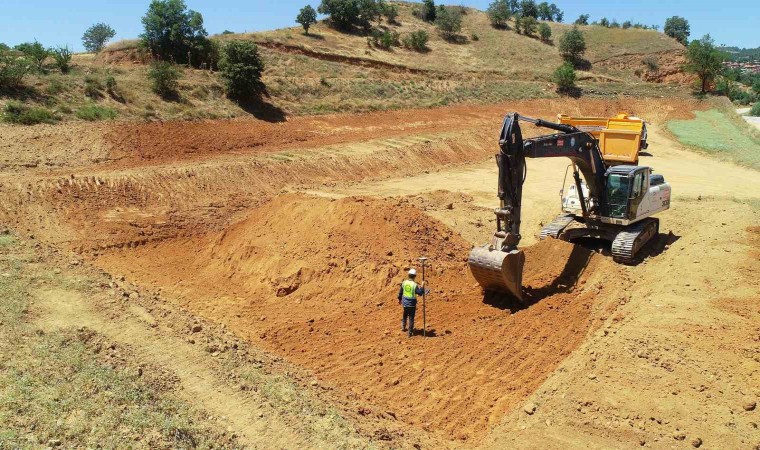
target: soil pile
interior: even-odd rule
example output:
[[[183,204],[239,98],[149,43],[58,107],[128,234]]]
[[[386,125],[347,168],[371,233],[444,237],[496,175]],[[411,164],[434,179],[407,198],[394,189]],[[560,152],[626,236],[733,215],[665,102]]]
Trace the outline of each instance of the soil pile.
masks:
[[[465,264],[471,246],[443,224],[426,216],[406,201],[354,198],[335,200],[293,194],[280,196],[257,209],[245,220],[220,233],[118,250],[100,256],[97,262],[108,270],[173,292],[184,305],[205,316],[226,323],[232,330],[314,371],[316,376],[366,405],[363,414],[394,414],[400,419],[460,440],[479,436],[530,395],[582,340],[593,323],[590,312],[593,296],[589,289],[573,291],[573,280],[590,281],[598,263],[587,251],[583,263],[572,245],[559,241],[544,241],[527,249],[526,282],[531,297],[528,305],[501,298],[484,298]],[[432,290],[427,304],[429,338],[408,338],[399,330],[401,311],[395,298],[406,269],[422,254],[432,258],[426,274]],[[416,323],[423,325],[419,310]]]

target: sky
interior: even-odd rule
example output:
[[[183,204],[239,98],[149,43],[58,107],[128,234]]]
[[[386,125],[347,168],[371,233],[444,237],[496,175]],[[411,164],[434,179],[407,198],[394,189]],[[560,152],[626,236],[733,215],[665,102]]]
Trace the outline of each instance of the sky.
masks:
[[[142,30],[141,19],[148,7],[149,0],[0,0],[0,41],[11,46],[36,39],[48,47],[67,45],[76,51],[82,51],[81,35],[91,25],[102,21],[110,25],[118,32],[114,40],[136,38]],[[553,0],[565,13],[565,22],[571,22],[581,14],[590,14],[592,21],[605,17],[622,22],[626,20],[662,26],[666,18],[675,15],[686,17],[691,26],[691,40],[710,33],[717,44],[750,48],[760,47],[760,0],[736,0],[721,2],[713,0],[638,0],[625,2],[616,0],[591,0],[587,1]],[[202,13],[207,31],[211,34],[218,34],[226,29],[236,32],[248,32],[295,26],[294,19],[299,9],[308,2],[317,8],[319,0],[186,0],[188,7]],[[442,3],[459,4],[485,9],[491,0],[448,0]]]

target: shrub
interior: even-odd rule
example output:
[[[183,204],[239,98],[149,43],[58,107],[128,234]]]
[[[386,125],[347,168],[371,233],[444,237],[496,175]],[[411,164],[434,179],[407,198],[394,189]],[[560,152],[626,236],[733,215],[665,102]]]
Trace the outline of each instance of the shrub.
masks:
[[[83,35],[82,40],[85,49],[89,52],[96,53],[100,52],[108,41],[116,35],[115,29],[104,23],[97,23],[88,28]]]
[[[642,63],[646,66],[649,71],[653,72],[657,72],[659,69],[659,65],[657,60],[658,59],[653,56],[648,56],[642,59]]]
[[[144,30],[140,37],[144,45],[156,59],[178,63],[194,63],[198,67],[205,59],[205,54],[209,52],[211,44],[207,37],[207,33],[203,25],[203,18],[201,14],[192,10],[188,10],[183,0],[152,0],[146,14],[142,19]]]
[[[437,9],[435,23],[441,34],[446,39],[452,39],[461,29],[462,16],[458,10],[441,5]]]
[[[169,99],[178,97],[179,80],[183,74],[177,67],[170,63],[163,61],[152,63],[148,72],[148,76],[152,83],[152,90],[162,98]]]
[[[4,121],[11,123],[25,125],[31,125],[43,123],[55,123],[60,119],[50,111],[43,108],[29,107],[20,103],[14,102],[10,102],[6,104],[3,117]]]
[[[537,20],[534,17],[528,16],[522,18],[521,23],[523,34],[528,35],[526,36],[531,36],[535,35],[538,24]]]
[[[511,16],[511,11],[507,0],[496,0],[491,3],[486,11],[490,21],[491,25],[498,28],[502,28],[506,27]]]
[[[302,8],[296,18],[296,22],[302,25],[304,29],[305,34],[309,35],[308,33],[310,26],[317,23],[317,13],[311,5],[307,5]]]
[[[379,47],[383,49],[388,50],[393,46],[401,46],[399,32],[386,30],[382,31],[375,29],[372,32],[372,40],[375,46]]]
[[[101,81],[98,77],[91,75],[87,75],[84,80],[85,83],[84,90],[85,95],[93,99],[96,99],[102,97],[102,93],[103,85]]]
[[[559,48],[560,54],[566,61],[575,64],[579,63],[586,49],[585,38],[582,32],[575,25],[571,30],[563,35],[560,40]]]
[[[62,46],[51,50],[52,55],[56,63],[56,65],[61,72],[65,74],[70,71],[70,67],[72,56],[72,54],[68,46]]]
[[[609,20],[605,17],[604,17],[599,21],[599,25],[605,27],[609,27],[610,25],[610,24]]]
[[[622,27],[624,29],[628,29],[632,27],[632,22],[629,20],[623,22]]]
[[[666,20],[664,28],[665,34],[675,39],[680,43],[684,45],[687,45],[690,32],[690,26],[687,20],[678,16],[672,16]]]
[[[14,88],[22,84],[23,77],[30,72],[32,68],[30,63],[26,58],[17,56],[8,52],[0,52],[0,89]]]
[[[28,60],[32,62],[34,68],[39,72],[44,72],[44,62],[50,54],[48,50],[43,47],[39,42],[35,41],[32,43],[23,43],[16,46],[15,49],[23,54]]]
[[[385,3],[382,3],[382,13],[386,18],[388,22],[392,24],[396,24],[399,13],[398,6]]]
[[[424,30],[417,30],[406,35],[403,39],[403,43],[404,47],[414,50],[419,51],[425,51],[427,48],[427,44],[429,37],[428,33]]]
[[[749,113],[750,116],[760,117],[760,102],[758,102],[754,104],[750,110]]]
[[[548,42],[552,36],[552,32],[550,26],[545,23],[541,23],[539,26],[539,35],[541,40],[545,42]]]
[[[567,92],[575,88],[576,74],[573,65],[568,62],[565,62],[554,71],[552,79],[557,85],[559,92]]]
[[[261,76],[264,69],[264,64],[256,45],[249,41],[231,41],[223,49],[223,54],[220,63],[221,76],[225,81],[225,86],[228,97],[239,100],[248,100],[264,92],[265,86],[261,80]]]
[[[474,41],[479,41],[479,37],[476,33],[472,33],[471,36],[471,40]]]
[[[81,119],[89,121],[110,120],[116,119],[117,111],[113,109],[94,104],[90,104],[83,107],[76,111],[76,116]]]

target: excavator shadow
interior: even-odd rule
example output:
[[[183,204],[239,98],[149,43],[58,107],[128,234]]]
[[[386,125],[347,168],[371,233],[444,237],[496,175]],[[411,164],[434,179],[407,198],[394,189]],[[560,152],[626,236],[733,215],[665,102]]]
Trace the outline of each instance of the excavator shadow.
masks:
[[[575,245],[572,250],[562,270],[555,279],[548,284],[538,287],[531,286],[523,287],[523,297],[522,301],[508,294],[488,291],[484,294],[484,303],[500,309],[507,309],[513,312],[528,308],[542,299],[556,294],[569,292],[573,290],[586,268],[594,251],[582,245]]]
[[[650,240],[638,253],[638,255],[634,261],[630,265],[637,265],[647,258],[655,258],[668,249],[671,245],[679,240],[681,236],[675,235],[671,230],[667,233],[659,233]]]

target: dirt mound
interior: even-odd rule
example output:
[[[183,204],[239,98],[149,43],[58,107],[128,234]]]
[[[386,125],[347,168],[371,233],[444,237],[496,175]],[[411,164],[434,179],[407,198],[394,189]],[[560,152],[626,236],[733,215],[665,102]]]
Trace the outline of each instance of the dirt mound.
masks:
[[[308,368],[326,383],[336,385],[347,397],[367,405],[361,414],[381,415],[390,414],[428,430],[463,439],[478,437],[531,394],[582,340],[593,323],[590,312],[594,295],[585,289],[574,292],[564,273],[571,272],[584,283],[592,280],[598,261],[589,257],[588,266],[582,276],[578,266],[562,264],[572,257],[574,246],[558,241],[545,241],[527,250],[526,276],[534,304],[518,304],[503,298],[483,298],[465,263],[470,246],[458,235],[404,201],[355,198],[336,200],[298,195],[283,195],[260,207],[245,220],[220,233],[110,252],[98,258],[97,263],[108,270],[169,291],[181,299],[182,304],[203,315],[227,324],[232,330]],[[399,331],[400,309],[396,301],[397,287],[407,270],[423,254],[432,259],[426,275],[433,289],[428,306],[428,327],[431,339],[408,339]]]

